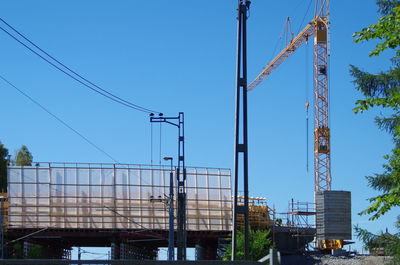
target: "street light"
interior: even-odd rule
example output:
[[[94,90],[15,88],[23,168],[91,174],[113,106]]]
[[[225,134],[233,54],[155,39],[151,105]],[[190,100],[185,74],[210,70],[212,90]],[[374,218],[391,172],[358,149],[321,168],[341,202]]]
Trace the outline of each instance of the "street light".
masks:
[[[170,174],[170,182],[169,203],[169,227],[168,246],[168,260],[174,260],[174,212],[173,199],[174,195],[173,188],[173,158],[171,157],[164,157],[163,159],[166,161],[171,161]]]

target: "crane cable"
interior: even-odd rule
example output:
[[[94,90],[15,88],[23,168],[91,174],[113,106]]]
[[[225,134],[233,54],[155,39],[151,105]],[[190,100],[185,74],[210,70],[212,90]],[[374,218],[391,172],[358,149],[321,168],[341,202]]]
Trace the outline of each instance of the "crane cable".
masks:
[[[308,65],[309,67],[308,59],[309,55],[308,54],[309,47],[308,40],[306,42],[305,62],[305,97],[306,117],[306,171],[309,172],[309,95],[308,91],[309,79],[309,74]]]
[[[310,0],[310,1],[307,8],[306,12],[303,17],[298,29],[297,34],[301,32],[300,31],[303,27],[303,26],[305,19],[307,16],[309,12],[311,5],[313,1],[314,0]]]

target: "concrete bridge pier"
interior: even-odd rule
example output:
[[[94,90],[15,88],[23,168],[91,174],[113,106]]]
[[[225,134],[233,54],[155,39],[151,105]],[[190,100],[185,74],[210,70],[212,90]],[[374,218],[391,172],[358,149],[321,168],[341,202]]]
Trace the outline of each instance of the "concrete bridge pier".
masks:
[[[196,260],[216,260],[217,257],[218,241],[217,239],[200,239],[195,246],[196,258]]]
[[[111,244],[111,259],[114,260],[119,260],[120,258],[120,243],[117,241],[113,241]]]

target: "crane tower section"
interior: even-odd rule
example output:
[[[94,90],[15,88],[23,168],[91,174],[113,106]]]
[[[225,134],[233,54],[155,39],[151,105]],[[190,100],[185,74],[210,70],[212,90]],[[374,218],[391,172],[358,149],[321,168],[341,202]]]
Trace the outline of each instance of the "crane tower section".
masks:
[[[331,190],[331,180],[330,137],[329,114],[329,84],[328,80],[329,68],[329,38],[329,1],[318,1],[320,4],[320,15],[315,18],[314,47],[314,168],[314,175],[315,181],[314,192],[320,191]]]

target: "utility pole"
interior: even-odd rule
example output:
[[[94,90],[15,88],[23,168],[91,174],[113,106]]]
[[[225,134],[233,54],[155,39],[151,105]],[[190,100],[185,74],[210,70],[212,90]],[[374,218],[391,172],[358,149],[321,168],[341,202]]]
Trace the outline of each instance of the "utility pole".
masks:
[[[236,102],[235,107],[235,139],[234,174],[234,203],[233,220],[232,243],[232,260],[236,260],[237,246],[237,232],[238,226],[237,224],[238,214],[244,215],[244,248],[245,260],[249,260],[249,229],[248,206],[248,153],[247,108],[247,37],[246,27],[247,15],[251,2],[248,0],[238,0],[238,5],[237,52]],[[239,165],[240,153],[241,155],[243,168],[241,171],[243,175],[244,205],[238,205],[239,171]]]
[[[177,193],[178,206],[177,213],[177,246],[178,250],[177,257],[178,260],[186,260],[186,240],[187,242],[186,234],[186,190],[185,186],[186,180],[186,173],[184,151],[184,113],[180,111],[178,117],[164,117],[161,112],[157,118],[152,112],[150,115],[150,122],[158,123],[162,122],[178,127],[178,163],[176,171],[177,182],[178,186]]]
[[[170,188],[169,192],[169,196],[167,205],[169,206],[169,226],[168,247],[168,260],[172,261],[173,259],[174,261],[174,204],[173,177],[173,158],[171,157],[164,157],[163,159],[166,161],[171,161],[170,174],[170,184],[169,188]]]

